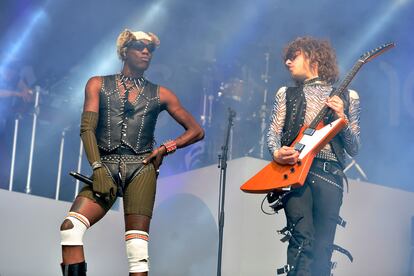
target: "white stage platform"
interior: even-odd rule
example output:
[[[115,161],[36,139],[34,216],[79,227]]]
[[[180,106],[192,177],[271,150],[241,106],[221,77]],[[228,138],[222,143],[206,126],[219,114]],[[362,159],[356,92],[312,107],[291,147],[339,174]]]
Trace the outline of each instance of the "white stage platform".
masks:
[[[218,237],[217,222],[219,170],[216,166],[210,166],[159,180],[155,212],[151,228],[150,239],[151,276],[211,276],[216,274]],[[345,193],[341,215],[348,223],[345,229],[338,227],[336,243],[350,250],[355,259],[353,264],[343,255],[334,253],[333,261],[339,261],[334,276],[367,276],[408,275],[411,246],[411,218],[414,214],[414,193],[389,188],[368,183],[351,181],[349,194]],[[246,157],[228,162],[225,210],[225,219],[222,272],[222,276],[257,276],[276,275],[275,269],[286,263],[286,245],[278,241],[281,237],[275,232],[285,226],[285,220],[283,212],[273,216],[264,215],[259,208],[264,195],[245,194],[238,189],[241,184],[265,165],[267,161]],[[18,193],[0,190],[0,276],[13,276],[30,275],[35,276],[60,275],[59,266],[60,259],[59,227],[69,208],[70,203]],[[89,276],[99,275],[108,276],[128,275],[127,264],[123,238],[124,229],[122,211],[110,211],[104,219],[87,232],[84,239]]]

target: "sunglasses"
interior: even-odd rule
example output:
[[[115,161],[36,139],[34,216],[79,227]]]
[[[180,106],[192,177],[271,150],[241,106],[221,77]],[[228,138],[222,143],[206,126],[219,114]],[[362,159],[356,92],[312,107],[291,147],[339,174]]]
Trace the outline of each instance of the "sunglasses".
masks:
[[[298,49],[291,49],[285,54],[284,59],[285,57],[284,62],[287,62],[285,61],[290,60],[292,61],[296,59],[296,57],[305,52],[302,51],[304,50]]]
[[[156,48],[155,44],[151,42],[150,43],[146,43],[142,41],[138,40],[134,40],[127,43],[126,47],[138,50],[138,51],[142,51],[146,48],[150,53],[154,52]]]

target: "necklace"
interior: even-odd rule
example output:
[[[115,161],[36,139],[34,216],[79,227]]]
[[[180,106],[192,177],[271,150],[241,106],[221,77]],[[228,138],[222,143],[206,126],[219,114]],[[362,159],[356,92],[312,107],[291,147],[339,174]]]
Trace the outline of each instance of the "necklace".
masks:
[[[132,82],[138,90],[143,87],[144,87],[146,83],[146,79],[143,77],[133,78],[135,77],[126,76],[122,73],[120,73],[120,81],[123,83],[128,82]]]
[[[133,115],[134,110],[134,106],[137,102],[145,87],[147,82],[145,78],[142,77],[138,78],[127,77],[121,73],[119,77],[119,79],[121,83],[125,90],[124,94],[122,98],[123,107],[122,108],[122,112],[125,119]],[[130,91],[135,87],[137,90],[137,95],[135,99],[132,103],[128,101]],[[133,82],[133,85],[127,88],[126,81]]]

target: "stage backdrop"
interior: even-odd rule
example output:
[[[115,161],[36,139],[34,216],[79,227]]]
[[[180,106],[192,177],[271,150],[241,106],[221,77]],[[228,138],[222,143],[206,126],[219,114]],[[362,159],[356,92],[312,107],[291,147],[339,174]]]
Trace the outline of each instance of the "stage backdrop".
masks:
[[[217,222],[219,170],[215,165],[159,180],[155,212],[150,233],[151,276],[211,276],[216,274],[218,237]],[[335,243],[348,249],[354,255],[355,261],[351,264],[344,255],[335,253],[333,259],[339,263],[333,274],[339,276],[366,276],[411,275],[409,271],[411,244],[411,218],[414,211],[414,194],[363,182],[350,181],[350,192],[345,194],[341,215],[348,222],[345,230],[339,226]],[[261,214],[260,206],[263,196],[241,193],[239,185],[265,165],[266,161],[250,158],[241,158],[229,162],[225,206],[225,223],[222,266],[223,276],[275,275],[275,269],[285,264],[286,244],[281,243],[277,230],[282,229],[286,223],[283,212],[273,216]],[[59,275],[60,251],[59,238],[59,227],[69,208],[70,203],[13,192],[0,189],[0,276],[32,275],[36,276]],[[86,254],[88,265],[88,275],[128,275],[123,237],[124,230],[122,210],[114,210],[85,234]]]

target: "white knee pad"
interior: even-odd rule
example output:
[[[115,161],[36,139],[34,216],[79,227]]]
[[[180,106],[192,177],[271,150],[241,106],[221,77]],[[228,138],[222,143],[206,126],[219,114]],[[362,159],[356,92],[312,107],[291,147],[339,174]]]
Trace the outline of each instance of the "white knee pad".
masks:
[[[73,223],[73,228],[65,230],[60,230],[61,236],[61,245],[83,245],[83,243],[82,239],[85,232],[90,226],[89,220],[84,216],[81,214],[74,212],[69,212],[69,214],[65,219],[69,220]]]
[[[138,272],[145,272],[149,271],[149,266],[148,243],[148,233],[143,231],[135,230],[130,230],[125,233],[126,248],[129,266],[129,273]]]

